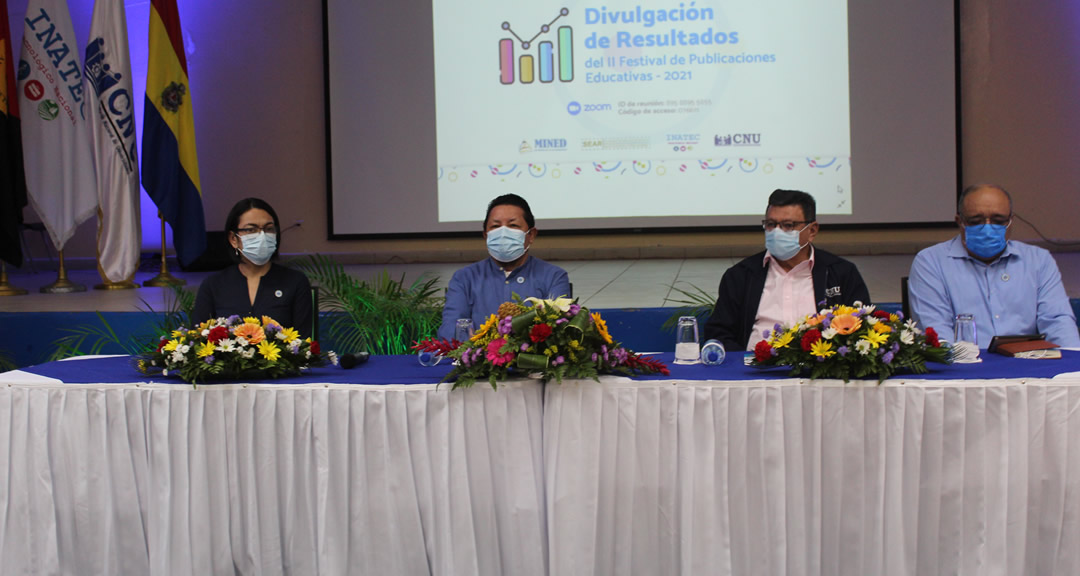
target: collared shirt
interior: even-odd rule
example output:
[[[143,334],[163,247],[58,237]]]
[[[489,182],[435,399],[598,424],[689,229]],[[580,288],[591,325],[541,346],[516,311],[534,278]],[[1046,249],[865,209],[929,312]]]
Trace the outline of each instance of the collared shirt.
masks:
[[[448,286],[442,324],[438,332],[440,338],[453,339],[457,318],[471,318],[475,328],[479,328],[491,314],[496,313],[501,304],[512,300],[513,293],[519,295],[522,299],[530,297],[551,298],[571,295],[567,271],[530,255],[523,265],[512,271],[509,275],[491,258],[466,266],[454,273]]]
[[[1057,265],[1047,250],[1010,239],[1002,256],[987,264],[969,255],[958,235],[953,239],[920,251],[913,262],[908,283],[912,314],[922,327],[933,327],[943,339],[952,339],[955,316],[959,314],[974,314],[978,345],[985,349],[993,336],[1046,333],[1046,339],[1063,347],[1080,347],[1080,340],[1074,315],[1065,292]]]
[[[794,266],[790,271],[786,270],[767,252],[764,258],[763,265],[769,266],[752,333],[748,345],[748,350],[752,350],[761,337],[763,330],[773,331],[776,324],[791,326],[801,320],[807,315],[816,313],[812,273],[814,262],[814,251],[812,246],[809,259]]]

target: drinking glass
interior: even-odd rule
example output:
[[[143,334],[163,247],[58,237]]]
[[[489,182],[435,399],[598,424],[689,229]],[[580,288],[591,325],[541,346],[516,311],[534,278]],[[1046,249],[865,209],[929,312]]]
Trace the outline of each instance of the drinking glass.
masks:
[[[460,318],[456,320],[455,334],[454,338],[461,343],[465,343],[472,337],[474,330],[474,326],[473,321],[469,318]]]
[[[959,314],[955,316],[954,328],[953,343],[968,342],[977,346],[977,333],[974,314]]]
[[[696,364],[700,362],[700,350],[698,336],[698,327],[697,318],[693,316],[683,316],[679,318],[676,329],[675,364]]]

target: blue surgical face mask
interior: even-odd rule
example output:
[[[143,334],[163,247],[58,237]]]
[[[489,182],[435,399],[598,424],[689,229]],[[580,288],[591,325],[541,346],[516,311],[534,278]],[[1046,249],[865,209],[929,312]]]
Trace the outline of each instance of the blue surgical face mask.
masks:
[[[251,262],[257,266],[261,266],[269,261],[276,249],[277,245],[277,234],[267,234],[264,230],[255,234],[251,234],[240,237],[242,244],[241,253]]]
[[[488,231],[486,240],[488,251],[492,258],[501,263],[513,262],[522,256],[527,250],[524,244],[526,232],[504,226]]]
[[[985,223],[977,226],[965,226],[965,244],[969,251],[980,259],[991,259],[1003,252],[1007,245],[1006,234],[1008,225]]]
[[[794,230],[787,232],[783,231],[778,225],[775,229],[765,231],[766,238],[765,243],[767,249],[772,257],[783,262],[794,257],[804,246],[799,243],[801,231],[806,229]]]

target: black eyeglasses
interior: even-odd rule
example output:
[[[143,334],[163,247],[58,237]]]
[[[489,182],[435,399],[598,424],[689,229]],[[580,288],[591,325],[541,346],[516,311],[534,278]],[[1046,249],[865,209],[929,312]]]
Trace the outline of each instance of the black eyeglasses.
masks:
[[[783,231],[788,232],[794,231],[798,227],[802,225],[808,224],[813,221],[782,221],[780,222],[773,220],[766,219],[762,221],[762,226],[764,230],[769,231],[773,230],[779,226]]]
[[[245,236],[253,234],[256,234],[261,231],[267,234],[276,234],[277,230],[276,226],[273,224],[268,224],[262,227],[255,226],[253,225],[238,229],[235,231],[238,236]]]

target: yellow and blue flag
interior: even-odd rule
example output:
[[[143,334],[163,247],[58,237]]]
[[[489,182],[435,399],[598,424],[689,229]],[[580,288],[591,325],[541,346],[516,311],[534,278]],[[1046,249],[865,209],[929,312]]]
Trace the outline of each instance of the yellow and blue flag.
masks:
[[[206,246],[205,224],[197,159],[191,93],[177,5],[175,0],[151,0],[149,36],[149,50],[144,115],[141,172],[143,186],[173,230],[173,243],[181,265],[188,265],[202,254]]]

